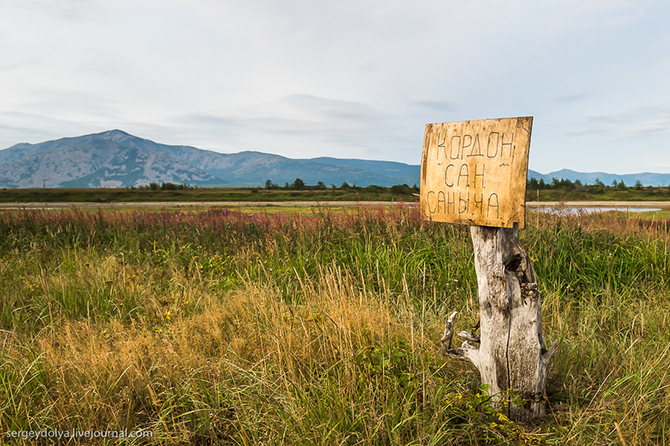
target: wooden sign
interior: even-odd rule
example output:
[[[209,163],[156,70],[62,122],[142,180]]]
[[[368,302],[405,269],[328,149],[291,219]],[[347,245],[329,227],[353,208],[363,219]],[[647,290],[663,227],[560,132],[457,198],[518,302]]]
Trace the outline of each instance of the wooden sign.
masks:
[[[520,228],[525,227],[525,200],[527,169],[532,123],[532,117],[481,120],[431,124],[426,125],[423,149],[421,175],[421,210],[425,220],[473,225],[511,228],[517,222]]]

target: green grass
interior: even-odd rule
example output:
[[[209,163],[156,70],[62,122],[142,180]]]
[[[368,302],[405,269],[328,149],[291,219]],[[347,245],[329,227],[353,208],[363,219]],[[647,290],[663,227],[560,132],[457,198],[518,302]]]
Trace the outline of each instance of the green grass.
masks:
[[[307,201],[418,201],[418,190],[414,191],[410,188],[405,188],[403,193],[392,193],[390,188],[371,186],[363,188],[357,187],[348,189],[332,188],[320,190],[313,187],[303,190],[266,189],[258,187],[220,188],[197,188],[178,190],[155,190],[135,188],[61,188],[39,189],[3,189],[0,195],[0,203],[23,203],[32,202],[43,203],[66,202],[78,203],[85,202],[93,203],[128,202],[240,202]],[[631,187],[624,190],[605,186],[600,193],[561,188],[540,190],[538,201],[670,201],[670,187],[645,187],[638,189]],[[537,201],[538,197],[537,190],[527,188],[526,201]]]
[[[77,203],[82,202],[104,203],[117,202],[198,202],[211,201],[232,202],[236,201],[251,202],[286,201],[407,201],[419,200],[410,193],[393,194],[389,188],[380,188],[375,186],[368,188],[334,189],[316,190],[294,190],[251,188],[196,188],[180,190],[155,190],[135,188],[89,188],[9,189],[3,189],[0,195],[0,203],[17,203],[36,202],[40,203],[69,202]]]
[[[0,433],[15,430],[148,430],[154,435],[150,440],[126,439],[121,443],[216,444],[670,444],[670,288],[668,221],[631,218],[614,213],[565,217],[531,214],[521,240],[534,260],[543,299],[543,326],[548,345],[557,340],[562,344],[549,369],[549,415],[538,426],[515,425],[499,415],[479,389],[478,374],[472,365],[444,360],[438,348],[446,314],[460,310],[459,327],[474,324],[478,317],[476,281],[468,232],[466,227],[423,223],[415,209],[401,206],[385,209],[356,208],[343,212],[317,206],[305,213],[241,212],[219,207],[202,210],[83,212],[76,209],[57,211],[9,211],[0,213]]]
[[[657,187],[647,186],[639,189],[632,187],[621,189],[614,187],[604,187],[599,192],[561,188],[553,189],[543,189],[539,191],[535,189],[527,188],[526,195],[526,201],[630,201],[666,201],[670,200],[670,187]]]
[[[666,210],[652,211],[644,212],[640,213],[640,218],[642,219],[656,221],[670,221],[670,210]]]

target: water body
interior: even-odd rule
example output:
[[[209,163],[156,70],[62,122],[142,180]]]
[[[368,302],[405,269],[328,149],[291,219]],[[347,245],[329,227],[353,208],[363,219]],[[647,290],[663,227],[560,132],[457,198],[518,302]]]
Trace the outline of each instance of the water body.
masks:
[[[542,207],[530,208],[531,210],[535,210],[541,212],[553,213],[567,215],[576,215],[593,213],[614,211],[619,212],[625,212],[629,213],[659,211],[662,209],[658,208],[651,208],[629,207],[560,207],[555,206],[551,207]]]

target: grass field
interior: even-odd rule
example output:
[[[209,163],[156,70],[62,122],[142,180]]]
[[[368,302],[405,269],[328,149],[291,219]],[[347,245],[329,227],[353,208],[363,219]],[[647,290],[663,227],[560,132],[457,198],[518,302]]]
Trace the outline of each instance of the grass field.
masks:
[[[191,202],[272,202],[309,201],[313,202],[340,201],[418,201],[419,188],[402,185],[390,187],[369,186],[365,187],[330,188],[320,189],[314,186],[308,186],[303,190],[281,189],[266,189],[261,187],[160,189],[138,188],[84,188],[74,189],[60,188],[38,189],[3,189],[0,195],[0,203],[54,203],[59,202],[86,203]],[[571,188],[544,189],[539,191],[528,187],[526,193],[526,201],[560,202],[567,201],[670,201],[670,187],[630,187],[623,189],[615,187],[604,187],[595,191],[590,189],[578,190]]]
[[[318,206],[305,213],[283,214],[276,210],[241,212],[222,206],[199,210],[82,211],[75,209],[0,212],[0,430],[7,444],[35,442],[5,436],[12,431],[150,431],[151,438],[97,439],[97,443],[122,444],[460,445],[527,444],[670,445],[670,222],[661,218],[644,219],[612,213],[567,217],[533,212],[520,238],[534,261],[543,300],[543,327],[548,346],[558,339],[561,345],[551,364],[548,386],[549,414],[540,425],[516,425],[498,414],[479,390],[478,374],[472,365],[444,360],[438,348],[446,314],[461,310],[457,331],[478,321],[473,255],[467,227],[422,223],[418,211],[401,205],[384,209],[356,208],[336,211]]]
[[[526,201],[666,201],[670,200],[670,187],[655,187],[647,186],[638,189],[634,187],[630,187],[623,189],[615,187],[604,187],[597,192],[591,191],[560,188],[552,189],[536,190],[527,188]]]
[[[254,188],[198,188],[155,190],[144,188],[86,188],[74,189],[60,188],[38,189],[3,189],[0,195],[0,203],[21,203],[34,202],[43,203],[66,202],[80,203],[84,202],[97,203],[124,202],[242,202],[301,201],[389,201],[401,199],[405,201],[419,200],[412,194],[419,192],[408,187],[394,189],[395,193],[389,188],[372,186],[365,188],[340,188],[295,190]]]

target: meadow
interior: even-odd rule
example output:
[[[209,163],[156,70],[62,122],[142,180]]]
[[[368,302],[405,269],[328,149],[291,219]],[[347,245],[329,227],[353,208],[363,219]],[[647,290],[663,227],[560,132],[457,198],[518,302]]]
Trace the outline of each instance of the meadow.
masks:
[[[561,342],[549,369],[547,418],[533,426],[513,423],[497,412],[480,389],[477,371],[469,364],[445,360],[438,347],[447,314],[458,309],[457,331],[474,325],[478,320],[477,289],[468,227],[422,222],[417,209],[401,204],[395,207],[336,210],[316,206],[305,213],[243,212],[220,206],[198,210],[21,210],[0,212],[0,424],[1,444],[32,443],[36,440],[7,437],[7,431],[144,431],[152,436],[94,440],[101,444],[366,445],[474,445],[519,444],[670,445],[670,222],[609,213],[568,216],[532,212],[520,238],[534,262],[543,301],[543,330],[548,345]]]
[[[237,187],[195,187],[165,183],[153,188],[146,187],[116,188],[57,188],[35,189],[26,188],[12,189],[2,189],[0,196],[0,203],[25,203],[29,202],[46,203],[64,202],[73,203],[167,202],[252,202],[303,201],[394,201],[401,200],[406,201],[419,200],[413,195],[419,192],[418,188],[401,185],[390,187],[370,186],[362,187],[343,185],[343,187],[329,187],[305,186],[301,189],[285,188]]]
[[[152,183],[153,187],[97,188],[34,188],[2,189],[0,196],[0,203],[113,203],[216,202],[284,202],[307,201],[311,202],[398,201],[410,202],[419,200],[419,189],[416,185],[410,186],[405,184],[386,187],[371,185],[365,187],[351,186],[345,183],[338,187],[333,185],[329,187],[304,185],[299,188],[289,185],[282,187],[275,186],[269,187],[197,187],[164,183],[160,185]],[[585,201],[670,201],[670,187],[619,187],[575,184],[565,180],[557,181],[555,185],[549,184],[539,189],[529,182],[526,192],[526,200],[542,202]]]

